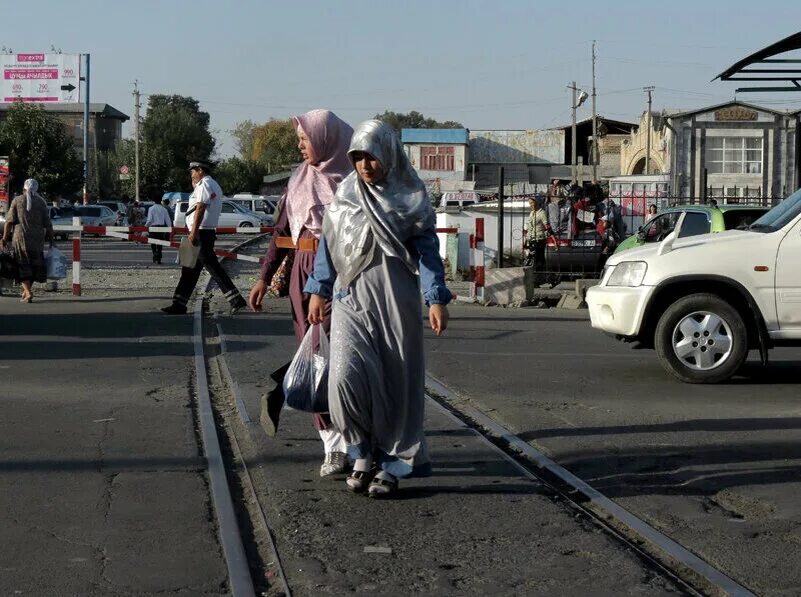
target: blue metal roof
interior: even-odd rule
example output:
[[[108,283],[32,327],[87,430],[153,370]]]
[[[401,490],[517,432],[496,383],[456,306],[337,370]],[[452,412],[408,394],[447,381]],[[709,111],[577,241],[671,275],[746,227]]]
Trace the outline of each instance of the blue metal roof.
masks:
[[[423,143],[446,144],[462,144],[467,145],[469,141],[469,133],[467,129],[431,129],[409,128],[403,128],[401,132],[401,139],[403,143]]]

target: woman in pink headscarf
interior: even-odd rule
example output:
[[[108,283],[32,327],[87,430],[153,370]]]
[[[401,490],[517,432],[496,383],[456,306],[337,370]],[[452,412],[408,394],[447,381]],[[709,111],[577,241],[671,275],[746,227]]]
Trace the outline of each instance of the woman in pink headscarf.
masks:
[[[275,274],[286,257],[294,250],[294,258],[289,279],[289,295],[296,338],[301,342],[308,328],[308,315],[309,297],[302,292],[312,268],[322,228],[323,214],[333,199],[339,183],[354,169],[347,155],[353,131],[351,127],[330,111],[317,109],[293,118],[303,162],[291,177],[282,207],[275,223],[275,229],[261,269],[260,278],[250,293],[249,304],[254,311],[261,311],[263,299]],[[340,433],[332,428],[330,419],[326,413],[314,414],[314,422],[325,445],[325,459],[320,470],[321,477],[343,472],[347,466],[346,445]],[[262,400],[261,422],[268,434],[274,435],[283,403],[282,381],[288,364],[271,375],[279,385]],[[327,306],[324,328],[328,332],[330,324],[330,301]]]

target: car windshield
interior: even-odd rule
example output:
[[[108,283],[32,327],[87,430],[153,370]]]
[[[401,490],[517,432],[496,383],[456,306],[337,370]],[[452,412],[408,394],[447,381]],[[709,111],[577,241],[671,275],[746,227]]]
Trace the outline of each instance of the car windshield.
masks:
[[[801,213],[801,189],[799,189],[750,225],[749,230],[760,232],[772,232],[780,229],[793,220]]]

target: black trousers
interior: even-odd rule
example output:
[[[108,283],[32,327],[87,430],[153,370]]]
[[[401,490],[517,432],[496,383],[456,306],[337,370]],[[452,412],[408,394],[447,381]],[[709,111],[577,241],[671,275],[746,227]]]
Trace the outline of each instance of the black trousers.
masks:
[[[150,244],[154,264],[155,263],[161,263],[163,254],[163,246],[156,244]],[[165,232],[153,232],[149,234],[150,238],[154,239],[163,240],[169,240],[169,233]]]
[[[173,302],[183,307],[187,306],[189,299],[197,284],[201,271],[205,268],[219,287],[230,304],[234,305],[245,301],[223,268],[214,252],[214,245],[216,238],[215,230],[199,230],[198,235],[200,243],[200,250],[196,264],[193,268],[182,267],[181,275],[173,297]]]
[[[535,267],[536,271],[541,271],[545,269],[545,252],[547,241],[545,240],[540,240],[538,241],[531,241],[529,244],[529,250],[534,256],[533,264]]]

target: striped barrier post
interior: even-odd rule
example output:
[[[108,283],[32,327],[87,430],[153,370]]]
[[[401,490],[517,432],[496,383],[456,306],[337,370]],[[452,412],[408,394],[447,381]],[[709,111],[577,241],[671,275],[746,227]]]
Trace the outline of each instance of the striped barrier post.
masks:
[[[476,218],[475,223],[475,233],[470,236],[471,252],[471,270],[473,283],[471,289],[471,298],[478,301],[484,301],[485,270],[484,243],[484,218]]]
[[[79,297],[81,294],[80,271],[81,261],[80,253],[81,243],[81,228],[80,217],[73,217],[73,226],[79,227],[73,232],[72,243],[73,262],[72,289],[72,294]]]

